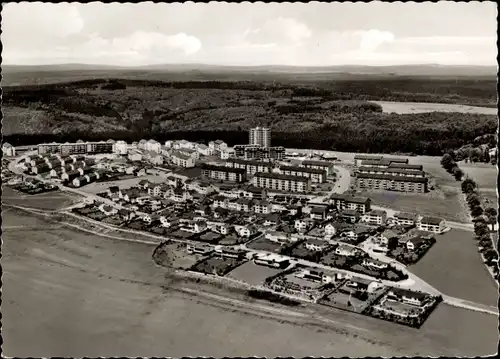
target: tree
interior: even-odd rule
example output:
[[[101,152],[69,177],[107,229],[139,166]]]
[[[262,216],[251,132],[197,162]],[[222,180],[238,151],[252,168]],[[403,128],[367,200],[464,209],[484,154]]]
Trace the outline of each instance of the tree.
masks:
[[[487,216],[491,219],[492,218],[496,219],[497,215],[497,210],[495,208],[491,207],[487,207],[484,211]]]
[[[446,153],[442,158],[441,160],[441,164],[444,169],[449,170],[454,162],[453,158],[452,157],[449,153]]]
[[[467,200],[469,206],[472,210],[472,208],[480,205],[480,200],[478,195],[476,194],[472,194]]]
[[[472,207],[471,211],[471,215],[474,217],[480,216],[483,212],[483,208],[482,210],[481,206],[477,205],[477,206]]]
[[[488,234],[488,229],[487,225],[483,225],[485,226],[478,226],[474,228],[475,233],[478,238],[483,238],[487,236]]]
[[[466,178],[461,185],[463,194],[464,193],[469,193],[473,192],[476,188],[477,186],[474,180],[470,179],[471,178]]]
[[[464,174],[464,172],[457,166],[458,167],[454,167],[452,173],[456,180],[459,181],[461,180]]]

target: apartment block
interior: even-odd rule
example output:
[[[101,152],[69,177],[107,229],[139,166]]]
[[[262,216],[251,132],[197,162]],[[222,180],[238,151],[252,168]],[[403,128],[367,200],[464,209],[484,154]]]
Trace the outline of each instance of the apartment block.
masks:
[[[324,183],[326,180],[327,174],[325,170],[308,168],[295,166],[280,166],[280,172],[285,175],[305,177],[310,179],[314,183]]]
[[[386,190],[390,191],[422,193],[427,192],[428,179],[424,177],[409,177],[362,173],[358,173],[356,181],[357,188],[363,190],[363,189]]]
[[[234,159],[230,159],[226,161],[226,166],[232,168],[236,168],[245,169],[246,173],[252,175],[258,172],[270,173],[274,167],[271,163],[252,160]]]
[[[226,181],[235,182],[244,182],[246,179],[246,173],[244,169],[238,168],[232,168],[224,166],[213,165],[203,164],[201,168],[202,168],[202,176],[209,179]]]
[[[266,188],[270,190],[275,190],[291,192],[307,192],[311,190],[311,181],[308,177],[286,175],[282,174],[270,173],[263,173],[259,172],[254,175],[253,182],[253,186],[261,188]]]
[[[264,147],[270,147],[271,143],[271,132],[269,128],[261,127],[257,127],[249,130],[249,144],[252,145]]]

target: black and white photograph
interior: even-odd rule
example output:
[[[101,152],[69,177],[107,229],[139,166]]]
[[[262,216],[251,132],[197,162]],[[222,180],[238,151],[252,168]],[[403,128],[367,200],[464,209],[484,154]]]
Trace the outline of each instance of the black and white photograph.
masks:
[[[499,345],[497,24],[498,8],[494,1],[381,2],[188,2],[173,3],[7,2],[1,5],[1,306],[2,357],[269,357],[496,357]]]

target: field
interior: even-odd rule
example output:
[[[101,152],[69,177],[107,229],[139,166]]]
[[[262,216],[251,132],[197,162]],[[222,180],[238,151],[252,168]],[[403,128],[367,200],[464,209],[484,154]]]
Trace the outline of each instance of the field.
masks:
[[[247,247],[252,249],[265,251],[279,253],[286,246],[279,244],[281,243],[274,242],[267,239],[263,236],[261,236],[256,239],[251,241],[252,242],[247,243]]]
[[[373,204],[377,206],[386,207],[396,211],[411,212],[418,212],[420,215],[435,216],[441,217],[447,220],[460,222],[469,220],[467,214],[463,209],[459,197],[461,194],[458,189],[448,189],[424,194],[413,194],[384,191],[367,191],[359,192],[363,195],[371,198]]]
[[[479,255],[476,244],[473,238],[473,233],[456,229],[453,229],[447,233],[436,237],[436,242],[426,255],[416,264],[408,267],[409,270],[437,289],[448,295],[492,306],[497,306],[498,300],[498,290],[496,285],[488,272]]]
[[[251,299],[237,299],[210,286],[210,296],[194,290],[202,285],[164,276],[166,272],[154,265],[151,256],[154,246],[112,240],[68,230],[46,231],[44,222],[36,221],[40,228],[29,233],[10,231],[3,235],[2,333],[4,355],[14,357],[73,357],[164,356],[166,352],[172,357],[191,356],[282,356],[356,356],[473,356],[491,354],[497,350],[497,318],[479,313],[443,306],[438,307],[436,318],[431,317],[420,331],[411,330],[391,323],[325,308],[311,307],[312,312],[324,316],[324,321],[316,321],[310,312],[300,311],[293,315],[278,306]],[[32,222],[31,218],[9,210],[4,217],[4,225]]]
[[[255,264],[251,261],[243,264],[230,272],[227,276],[234,279],[238,280],[243,281],[251,285],[258,286],[263,284],[266,278],[270,277],[277,274],[282,271],[282,270]]]
[[[382,106],[383,111],[389,113],[393,112],[400,114],[422,113],[431,112],[448,112],[471,113],[475,113],[495,115],[497,114],[497,108],[492,108],[471,106],[454,104],[432,103],[406,102],[377,101],[370,101]]]
[[[185,244],[177,243],[169,243],[161,246],[156,250],[153,257],[156,263],[163,266],[167,267],[184,269],[188,269],[194,265],[198,261],[202,258],[201,256],[187,253],[187,249]]]
[[[33,195],[24,194],[16,191],[6,186],[2,186],[2,203],[6,204],[22,206],[44,210],[55,210],[67,207],[80,200],[81,200],[80,196],[59,191],[56,191]]]

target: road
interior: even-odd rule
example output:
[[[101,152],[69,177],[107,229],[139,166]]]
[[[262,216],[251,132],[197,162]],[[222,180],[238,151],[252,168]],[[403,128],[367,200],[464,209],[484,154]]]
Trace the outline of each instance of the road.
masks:
[[[320,196],[314,198],[313,201],[321,203],[324,202],[334,194],[341,194],[349,190],[351,181],[350,170],[342,166],[335,166],[337,173],[336,181],[334,187],[327,194]]]

